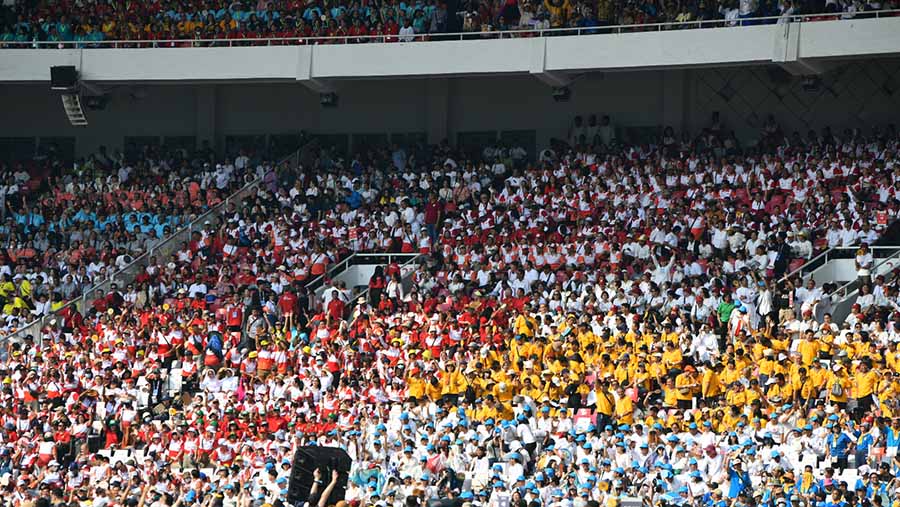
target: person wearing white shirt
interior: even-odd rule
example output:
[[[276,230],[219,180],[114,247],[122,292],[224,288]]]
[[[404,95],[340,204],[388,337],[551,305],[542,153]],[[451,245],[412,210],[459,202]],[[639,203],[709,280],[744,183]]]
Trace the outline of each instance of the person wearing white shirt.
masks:
[[[402,42],[412,42],[414,39],[415,30],[411,25],[409,20],[407,18],[404,22],[404,26],[400,28],[399,33],[399,40]]]
[[[858,238],[858,231],[854,230],[851,223],[845,220],[844,227],[839,231],[841,240],[841,246],[847,247],[851,246],[857,242]]]
[[[195,298],[199,295],[203,295],[207,294],[208,290],[206,285],[202,282],[196,282],[189,286],[188,292],[191,299]]]
[[[874,263],[874,260],[867,243],[862,243],[860,248],[856,255],[855,261],[858,278],[863,282],[868,282],[870,278],[870,274]]]
[[[874,296],[871,292],[870,285],[865,284],[860,287],[861,294],[857,297],[856,303],[860,305],[860,309],[864,312],[875,304],[875,300]]]

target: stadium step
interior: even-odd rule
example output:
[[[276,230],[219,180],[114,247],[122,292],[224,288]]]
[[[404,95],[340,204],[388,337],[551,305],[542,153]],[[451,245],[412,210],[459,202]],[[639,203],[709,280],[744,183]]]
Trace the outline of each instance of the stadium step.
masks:
[[[342,281],[351,289],[353,296],[351,301],[368,294],[368,282],[377,266],[386,266],[395,262],[400,265],[401,278],[405,290],[409,289],[410,283],[409,278],[418,266],[423,256],[417,253],[378,254],[354,253],[345,259],[333,265],[323,274],[307,283],[307,289],[321,299],[326,289],[330,287],[332,281]]]
[[[859,291],[861,283],[858,279],[853,279],[840,287],[832,293],[832,298],[834,302],[834,308],[832,316],[836,322],[843,322],[849,314],[859,295]],[[890,278],[888,275],[900,266],[900,247],[884,247],[885,248],[894,248],[894,253],[888,257],[876,260],[875,266],[872,268],[870,276],[873,279],[880,275],[884,275],[886,279]]]
[[[805,282],[810,279],[814,280],[817,287],[821,287],[828,283],[835,283],[838,288],[831,293],[833,307],[832,316],[835,322],[842,323],[849,314],[852,306],[856,301],[861,283],[858,278],[855,262],[855,256],[860,247],[836,247],[826,250],[783,277],[782,282],[797,275]],[[887,275],[900,266],[900,246],[871,246],[870,250],[875,260],[875,264],[871,272],[871,278],[881,275]]]

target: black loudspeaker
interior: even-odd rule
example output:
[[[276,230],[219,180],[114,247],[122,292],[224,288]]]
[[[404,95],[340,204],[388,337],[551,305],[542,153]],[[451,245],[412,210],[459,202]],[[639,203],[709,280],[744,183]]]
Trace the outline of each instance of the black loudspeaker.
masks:
[[[320,476],[323,483],[318,487],[319,495],[323,492],[331,480],[333,470],[337,470],[340,474],[337,482],[325,505],[334,505],[338,502],[344,500],[345,496],[349,473],[352,463],[352,459],[343,449],[332,447],[300,447],[294,455],[288,487],[288,504],[293,505],[301,505],[305,502],[318,502],[318,498],[309,498],[309,493],[314,481],[313,476],[315,468],[320,469]]]
[[[75,66],[54,66],[50,68],[51,74],[51,90],[55,90],[74,91],[77,85],[78,79],[78,74]]]
[[[460,507],[464,502],[457,498],[453,499],[428,500],[427,507]]]

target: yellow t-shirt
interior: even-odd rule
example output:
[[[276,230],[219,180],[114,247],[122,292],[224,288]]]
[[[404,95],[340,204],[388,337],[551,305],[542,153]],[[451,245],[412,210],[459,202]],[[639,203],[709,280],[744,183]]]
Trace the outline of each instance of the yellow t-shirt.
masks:
[[[855,375],[856,391],[855,397],[860,398],[870,395],[874,392],[879,376],[874,370],[870,370],[865,373],[858,373]]]
[[[738,391],[730,390],[726,395],[726,401],[728,405],[735,406],[742,408],[746,403],[746,391]]]
[[[615,402],[616,409],[615,414],[618,422],[625,424],[632,424],[633,422],[634,408],[632,400],[627,396],[623,396]]]
[[[801,360],[804,365],[810,365],[817,358],[820,348],[820,344],[814,340],[812,341],[802,341],[798,346],[798,351],[801,356]]]
[[[694,380],[684,372],[676,377],[675,383],[676,385],[676,395],[678,400],[683,401],[692,399],[694,390],[692,387],[684,387],[689,386],[694,383]]]

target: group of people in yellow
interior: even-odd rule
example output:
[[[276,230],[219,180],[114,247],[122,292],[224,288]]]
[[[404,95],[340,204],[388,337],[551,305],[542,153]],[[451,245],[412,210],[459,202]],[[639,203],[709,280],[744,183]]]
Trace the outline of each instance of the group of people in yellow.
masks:
[[[629,424],[635,421],[635,409],[657,406],[668,410],[669,421],[658,421],[669,426],[684,420],[679,410],[698,408],[693,417],[710,421],[717,431],[731,431],[755,416],[777,412],[787,405],[809,410],[818,405],[831,405],[844,412],[853,401],[856,414],[892,417],[898,411],[894,399],[900,392],[900,346],[896,342],[885,348],[875,344],[865,332],[838,337],[834,334],[809,331],[789,335],[754,333],[727,345],[709,361],[700,362],[689,354],[690,330],[671,327],[604,331],[598,334],[585,316],[580,323],[574,313],[560,318],[550,334],[540,336],[535,316],[522,312],[513,321],[502,342],[492,346],[478,345],[443,363],[439,373],[428,381],[416,370],[407,378],[409,398],[437,401],[448,396],[495,401],[500,403],[479,405],[475,418],[500,418],[513,413],[508,403],[516,396],[526,396],[538,404],[560,402],[570,408],[593,408],[608,420]],[[625,322],[638,322],[628,315]]]

